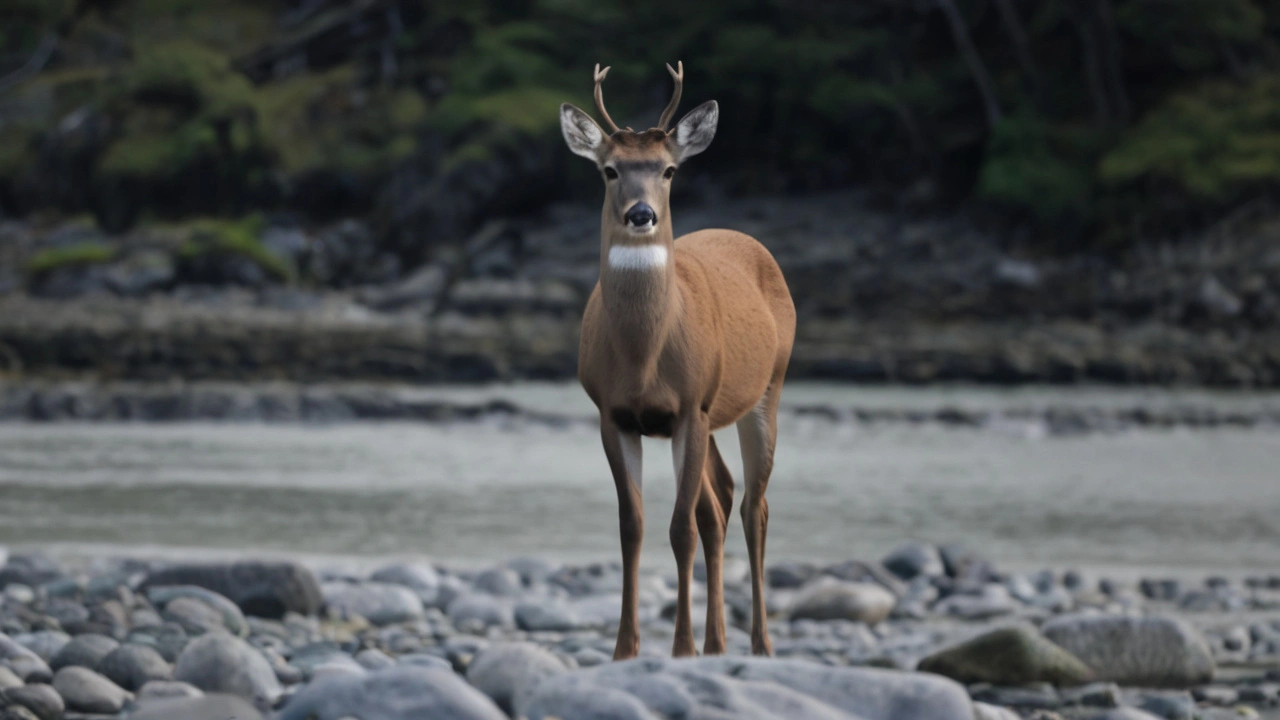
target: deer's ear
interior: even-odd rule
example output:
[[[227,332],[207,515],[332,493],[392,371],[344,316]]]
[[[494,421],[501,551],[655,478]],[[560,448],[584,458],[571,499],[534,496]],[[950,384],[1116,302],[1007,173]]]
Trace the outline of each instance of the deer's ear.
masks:
[[[560,109],[560,117],[562,133],[571,152],[596,162],[600,161],[598,151],[604,142],[605,134],[592,118],[583,111],[571,104],[563,103]]]
[[[718,121],[718,104],[713,100],[704,103],[693,109],[680,120],[673,132],[674,150],[679,160],[682,161],[704,151],[710,144],[714,137]]]

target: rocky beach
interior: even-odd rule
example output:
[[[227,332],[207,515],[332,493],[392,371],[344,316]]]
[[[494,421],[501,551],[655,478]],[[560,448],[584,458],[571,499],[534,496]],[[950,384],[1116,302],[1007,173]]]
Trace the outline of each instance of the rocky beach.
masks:
[[[615,562],[566,565],[526,556],[484,567],[420,560],[352,569],[274,558],[192,562],[121,557],[56,561],[35,547],[9,553],[0,573],[0,716],[6,720],[149,719],[407,720],[411,718],[652,720],[677,717],[896,720],[1108,720],[1280,718],[1280,576],[1268,574],[1190,579],[1156,576],[1124,581],[1075,568],[1008,573],[963,546],[907,543],[880,559],[822,565],[790,561],[769,564],[767,594],[776,658],[748,658],[749,586],[745,562],[731,557],[725,571],[729,653],[722,657],[670,660],[675,580],[647,572],[641,582],[642,657],[623,663],[610,662],[622,574]],[[699,581],[694,614],[699,624],[704,595]]]

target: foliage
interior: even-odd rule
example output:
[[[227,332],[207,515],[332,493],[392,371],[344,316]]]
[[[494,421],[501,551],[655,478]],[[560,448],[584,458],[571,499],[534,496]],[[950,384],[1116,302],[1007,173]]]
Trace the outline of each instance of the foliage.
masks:
[[[108,244],[99,242],[85,242],[67,246],[46,248],[32,255],[27,262],[26,269],[30,276],[40,276],[61,268],[108,263],[115,259],[117,253],[116,248]]]
[[[1245,86],[1230,82],[1212,82],[1175,95],[1148,114],[1102,161],[1098,172],[1103,182],[1111,186],[1131,186],[1147,179],[1174,186],[1196,199],[1221,202],[1257,186],[1280,184],[1280,72],[1260,76]]]
[[[1088,217],[1092,215],[1093,165],[1099,139],[1096,133],[1078,128],[1058,128],[1031,113],[1024,113],[1004,119],[992,132],[986,160],[980,172],[978,191],[981,196],[1013,207],[1025,208],[1041,221],[1050,222],[1067,217]]]

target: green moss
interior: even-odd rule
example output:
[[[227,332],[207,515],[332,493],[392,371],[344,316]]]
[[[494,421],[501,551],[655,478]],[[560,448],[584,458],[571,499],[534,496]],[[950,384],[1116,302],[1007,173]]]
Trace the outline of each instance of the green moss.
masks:
[[[261,216],[254,214],[238,220],[210,219],[201,220],[192,224],[187,240],[182,243],[177,253],[180,260],[190,260],[210,254],[237,255],[251,260],[269,275],[278,281],[289,282],[294,279],[296,272],[288,263],[270,252],[259,239],[265,227],[265,221]]]
[[[68,246],[49,248],[38,252],[29,259],[26,264],[27,273],[32,276],[40,276],[60,268],[107,263],[115,259],[117,253],[116,248],[104,243],[94,242],[86,242]]]
[[[1138,125],[1125,134],[1118,146],[1103,158],[1098,169],[1100,179],[1110,186],[1131,186],[1148,179],[1177,187],[1192,197],[1220,202],[1251,187],[1280,182],[1280,72],[1264,75],[1245,85],[1228,82],[1213,82],[1174,96],[1147,115]]]

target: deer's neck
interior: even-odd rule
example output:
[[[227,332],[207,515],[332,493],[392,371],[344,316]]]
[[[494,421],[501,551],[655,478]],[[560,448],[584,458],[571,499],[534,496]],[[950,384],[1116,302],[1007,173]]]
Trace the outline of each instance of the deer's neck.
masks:
[[[669,219],[664,218],[651,236],[637,236],[606,226],[602,233],[602,250],[600,280],[601,293],[608,331],[614,345],[626,359],[648,372],[655,371],[658,357],[679,315],[681,303],[675,269],[674,240]]]

